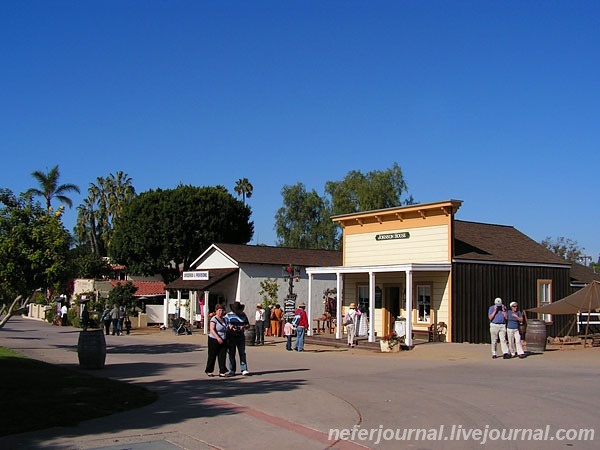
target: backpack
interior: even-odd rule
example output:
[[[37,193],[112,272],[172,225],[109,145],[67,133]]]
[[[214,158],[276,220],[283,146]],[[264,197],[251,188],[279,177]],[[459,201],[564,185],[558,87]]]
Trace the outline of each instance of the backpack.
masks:
[[[292,320],[292,324],[295,329],[297,327],[301,317],[300,314],[295,314]]]
[[[354,323],[353,319],[349,316],[351,315],[346,314],[343,321],[343,325],[346,326]]]

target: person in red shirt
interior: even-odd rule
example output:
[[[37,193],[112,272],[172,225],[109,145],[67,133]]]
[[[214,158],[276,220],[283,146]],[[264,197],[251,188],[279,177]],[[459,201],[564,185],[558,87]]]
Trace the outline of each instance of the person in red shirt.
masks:
[[[297,318],[296,325],[296,340],[294,350],[300,352],[304,351],[304,338],[306,331],[309,327],[309,323],[307,314],[305,310],[306,305],[303,301],[296,310],[294,314]]]

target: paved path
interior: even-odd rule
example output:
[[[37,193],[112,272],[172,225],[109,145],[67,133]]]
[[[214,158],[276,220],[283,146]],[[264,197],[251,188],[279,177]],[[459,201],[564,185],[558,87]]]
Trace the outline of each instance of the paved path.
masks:
[[[378,448],[450,449],[483,448],[480,443],[484,433],[509,432],[511,428],[548,430],[550,438],[559,429],[597,429],[594,441],[522,440],[487,441],[485,448],[512,449],[558,448],[596,449],[600,439],[598,381],[600,350],[569,347],[513,360],[491,359],[488,346],[463,344],[424,344],[400,353],[384,354],[370,350],[323,347],[308,344],[304,353],[286,352],[283,340],[273,338],[262,347],[248,347],[249,368],[253,376],[227,379],[207,378],[204,373],[206,357],[206,337],[202,335],[175,336],[171,331],[140,330],[129,336],[107,336],[107,367],[90,373],[142,385],[159,393],[160,400],[143,408],[84,422],[73,428],[58,428],[0,438],[0,448],[55,449],[147,449],[151,450],[186,449],[345,449]],[[79,370],[76,348],[79,330],[21,318],[12,318],[0,332],[0,345],[14,349],[31,357]],[[405,441],[383,440],[413,427],[429,438]],[[354,441],[329,439],[330,429],[354,430]],[[482,432],[480,439],[465,439],[465,433]]]

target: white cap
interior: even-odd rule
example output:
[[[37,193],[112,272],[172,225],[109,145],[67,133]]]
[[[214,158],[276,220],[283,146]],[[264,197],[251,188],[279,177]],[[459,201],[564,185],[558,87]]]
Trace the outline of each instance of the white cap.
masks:
[[[495,305],[502,305],[502,299],[498,297],[494,300]]]
[[[510,307],[518,306],[518,303],[514,301],[510,303]]]

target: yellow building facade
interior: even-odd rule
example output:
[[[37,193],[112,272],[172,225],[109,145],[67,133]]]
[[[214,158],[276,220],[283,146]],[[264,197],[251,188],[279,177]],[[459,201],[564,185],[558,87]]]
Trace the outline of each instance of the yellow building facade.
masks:
[[[343,265],[338,267],[317,267],[306,269],[310,277],[326,274],[336,274],[338,295],[337,302],[337,323],[341,323],[341,318],[350,302],[358,304],[365,319],[368,341],[372,342],[394,330],[403,329],[406,335],[405,342],[411,347],[413,334],[428,333],[431,326],[440,322],[451,326],[451,281],[453,226],[453,216],[463,203],[457,199],[440,202],[407,206],[332,217],[343,229]],[[340,339],[343,331],[338,326],[336,338]],[[451,328],[446,333],[447,341],[451,335]]]

